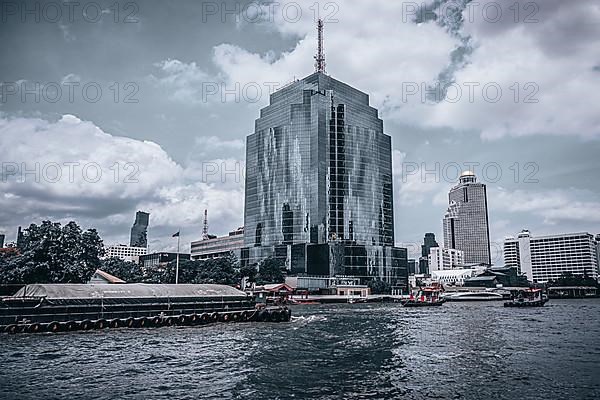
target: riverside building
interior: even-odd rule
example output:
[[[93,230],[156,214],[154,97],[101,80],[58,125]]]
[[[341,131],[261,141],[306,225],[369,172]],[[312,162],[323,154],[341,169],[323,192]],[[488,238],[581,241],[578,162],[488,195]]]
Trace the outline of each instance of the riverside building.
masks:
[[[516,237],[505,238],[503,249],[505,267],[515,267],[518,272],[526,275],[529,281],[538,282],[544,282],[557,279],[566,274],[597,279],[599,275],[598,242],[591,233],[584,232],[533,237],[528,230],[524,230]]]
[[[464,251],[464,262],[468,264],[478,264],[491,265],[491,258],[488,217],[486,185],[478,182],[474,173],[470,171],[465,171],[460,176],[458,184],[449,191],[449,206],[443,220],[444,247]]]
[[[381,279],[397,287],[407,287],[407,249],[394,247],[394,233],[391,137],[385,134],[377,109],[370,106],[368,95],[325,74],[322,50],[322,23],[319,23],[319,50],[314,73],[271,94],[270,104],[260,111],[260,117],[256,120],[254,133],[248,136],[246,149],[245,228],[242,263],[256,263],[269,256],[280,258],[291,273],[324,276],[358,276],[363,282],[374,278]]]
[[[194,260],[199,260],[211,258],[217,258],[225,256],[232,252],[239,260],[241,256],[241,248],[244,247],[244,227],[240,227],[235,230],[231,231],[228,235],[219,237],[213,236],[208,236],[201,240],[191,242],[191,258]]]
[[[460,266],[464,265],[464,252],[455,249],[451,249],[436,247],[431,247],[428,258],[429,267],[431,272],[436,271],[448,270],[456,268]]]

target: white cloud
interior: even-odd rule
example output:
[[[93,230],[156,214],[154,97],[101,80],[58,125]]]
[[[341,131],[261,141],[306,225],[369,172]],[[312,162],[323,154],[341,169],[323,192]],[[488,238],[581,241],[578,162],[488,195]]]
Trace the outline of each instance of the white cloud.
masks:
[[[70,73],[66,75],[61,79],[61,85],[63,85],[75,82],[81,82],[81,77],[78,75],[74,73]]]
[[[567,221],[574,222],[584,222],[596,224],[600,221],[600,204],[593,193],[587,190],[569,189],[562,189],[531,191],[522,190],[510,191],[498,187],[493,196],[489,195],[490,209],[512,213],[525,213],[542,217],[545,224],[554,224]]]
[[[21,186],[45,192],[51,196],[64,197],[93,196],[98,198],[131,197],[143,197],[154,191],[156,187],[172,181],[173,177],[181,173],[181,169],[156,143],[115,136],[106,133],[92,123],[67,114],[57,122],[28,118],[0,119],[0,154],[4,163],[5,183],[18,192]]]
[[[468,57],[466,66],[455,73],[455,82],[462,92],[462,96],[458,102],[443,101],[435,105],[426,105],[415,102],[398,110],[394,117],[415,123],[421,120],[426,127],[447,127],[458,130],[471,130],[480,133],[484,139],[495,139],[506,135],[517,136],[544,134],[577,136],[585,138],[600,138],[600,115],[589,105],[600,103],[600,92],[591,89],[590,84],[598,80],[600,75],[593,68],[600,58],[600,5],[590,1],[579,1],[572,4],[553,0],[540,4],[538,12],[531,17],[537,19],[538,23],[524,23],[525,18],[535,11],[531,6],[539,3],[522,1],[519,5],[521,12],[516,18],[508,3],[503,7],[503,19],[495,23],[490,21],[490,14],[485,19],[483,11],[487,4],[500,4],[489,0],[478,3],[473,14],[473,22],[469,22],[468,11],[462,13],[466,21],[461,33],[471,37],[473,50]],[[487,84],[501,88],[502,94],[497,102],[492,102],[495,97],[495,89],[490,85],[487,97],[483,92],[483,87]],[[478,84],[470,101],[468,85],[472,83]]]
[[[495,139],[506,135],[517,136],[544,134],[578,136],[586,138],[600,138],[600,116],[591,104],[600,103],[600,92],[590,89],[590,83],[599,80],[600,49],[600,5],[586,0],[570,4],[554,0],[546,1],[532,16],[531,2],[521,1],[517,17],[508,3],[502,6],[502,20],[493,23],[491,11],[484,12],[488,4],[500,4],[491,0],[474,3],[463,12],[464,25],[443,26],[433,21],[415,24],[407,11],[407,4],[414,5],[412,1],[369,1],[348,0],[335,3],[337,10],[326,9],[324,1],[320,5],[321,16],[326,17],[333,10],[336,22],[325,21],[325,49],[329,74],[370,94],[374,106],[380,108],[384,117],[424,128],[441,127],[463,131],[472,131],[486,139]],[[285,7],[296,2],[285,1],[276,7],[263,12],[262,26],[285,37],[297,37],[297,42],[291,50],[275,55],[271,52],[259,54],[226,42],[214,47],[213,62],[220,73],[210,78],[195,65],[172,61],[159,64],[167,76],[159,80],[171,88],[174,97],[184,101],[197,101],[203,94],[198,88],[199,81],[206,79],[238,92],[238,96],[223,97],[219,94],[212,97],[226,103],[234,100],[254,104],[241,93],[247,85],[257,84],[263,89],[258,105],[267,105],[269,90],[274,82],[280,86],[311,73],[316,42],[314,8],[303,7],[300,21],[293,22],[283,16]],[[460,88],[460,99],[455,102],[445,100],[438,103],[421,100],[427,86],[433,84],[441,73],[455,71],[450,78],[454,85],[449,94],[453,98]],[[454,58],[458,48],[466,57],[459,61]],[[497,87],[502,91],[499,101],[495,101]],[[525,23],[526,20],[538,19],[538,23]],[[417,94],[407,93],[416,88]]]
[[[187,63],[174,59],[167,59],[154,64],[155,67],[159,68],[159,77],[152,75],[149,78],[151,82],[160,87],[168,89],[170,99],[182,103],[201,104],[206,103],[205,99],[207,98],[203,93],[209,83],[214,82],[214,78],[197,66],[196,62]]]
[[[53,122],[40,119],[26,118],[0,119],[0,159],[3,160],[0,205],[0,213],[4,230],[10,230],[12,226],[21,225],[47,218],[62,221],[73,219],[98,228],[107,242],[126,241],[135,209],[151,212],[151,235],[155,249],[162,248],[171,230],[181,228],[186,241],[197,239],[204,209],[208,208],[212,216],[223,224],[212,227],[215,233],[222,234],[239,225],[243,216],[243,180],[230,174],[222,182],[220,172],[217,178],[212,175],[198,176],[194,164],[184,167],[174,162],[158,144],[108,134],[89,121],[83,121],[72,115],[63,115],[60,120]],[[224,146],[240,147],[238,143],[224,141]],[[211,160],[217,165],[221,160]]]

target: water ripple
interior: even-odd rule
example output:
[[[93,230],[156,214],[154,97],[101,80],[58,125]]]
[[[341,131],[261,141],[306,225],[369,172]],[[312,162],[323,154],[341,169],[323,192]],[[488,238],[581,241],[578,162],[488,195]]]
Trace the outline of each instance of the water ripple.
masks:
[[[403,308],[397,304],[355,304],[294,307],[292,322],[276,324],[219,324],[202,327],[104,330],[66,334],[0,336],[0,399],[73,398],[112,399],[240,399],[257,398],[280,399],[443,399],[600,398],[600,300],[557,300],[538,310],[504,309],[500,303],[446,304],[442,307],[422,310]]]

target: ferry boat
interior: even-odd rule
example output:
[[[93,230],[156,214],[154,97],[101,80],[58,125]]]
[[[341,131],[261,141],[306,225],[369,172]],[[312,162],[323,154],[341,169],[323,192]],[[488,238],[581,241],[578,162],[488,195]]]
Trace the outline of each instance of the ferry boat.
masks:
[[[541,289],[533,288],[527,288],[514,291],[511,297],[511,301],[503,303],[505,307],[540,307],[544,305],[549,299],[543,294]]]
[[[153,327],[179,325],[196,325],[214,322],[270,321],[277,322],[291,320],[291,311],[286,307],[257,307],[254,297],[229,286],[208,284],[139,284],[38,284],[28,285],[19,290],[14,296],[0,298],[0,332],[14,333],[25,332],[29,333],[70,331],[125,327],[130,328]]]
[[[414,296],[411,292],[409,299],[402,301],[402,305],[406,307],[421,307],[436,306],[440,306],[446,301],[441,295],[441,289],[434,287],[426,287],[421,289],[417,292],[417,296]]]
[[[502,294],[488,291],[482,291],[474,292],[470,291],[468,292],[458,292],[444,295],[444,298],[448,301],[494,301],[503,300]]]

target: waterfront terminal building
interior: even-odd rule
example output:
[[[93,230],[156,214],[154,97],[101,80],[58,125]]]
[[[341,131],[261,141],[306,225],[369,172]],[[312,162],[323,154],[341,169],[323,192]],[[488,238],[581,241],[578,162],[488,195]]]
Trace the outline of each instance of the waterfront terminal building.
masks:
[[[465,171],[460,176],[458,184],[449,191],[449,206],[443,220],[444,247],[447,248],[460,250],[464,252],[464,262],[468,264],[482,264],[490,266],[491,262],[486,184],[478,183],[474,173],[470,171]]]
[[[391,137],[383,133],[383,121],[379,118],[377,109],[370,106],[368,95],[327,75],[322,71],[318,71],[271,94],[270,104],[261,110],[253,133],[247,139],[244,232],[244,247],[242,251],[242,263],[256,264],[269,255],[283,260],[291,274],[318,276],[358,276],[362,283],[374,278],[382,279],[396,287],[407,287],[407,249],[394,247],[394,233]]]
[[[582,277],[586,276],[597,280],[599,276],[598,242],[592,234],[586,232],[533,237],[528,230],[523,230],[516,238],[510,237],[505,239],[503,249],[505,267],[515,267],[520,274],[525,274],[528,280],[541,283],[557,279],[566,274]]]

